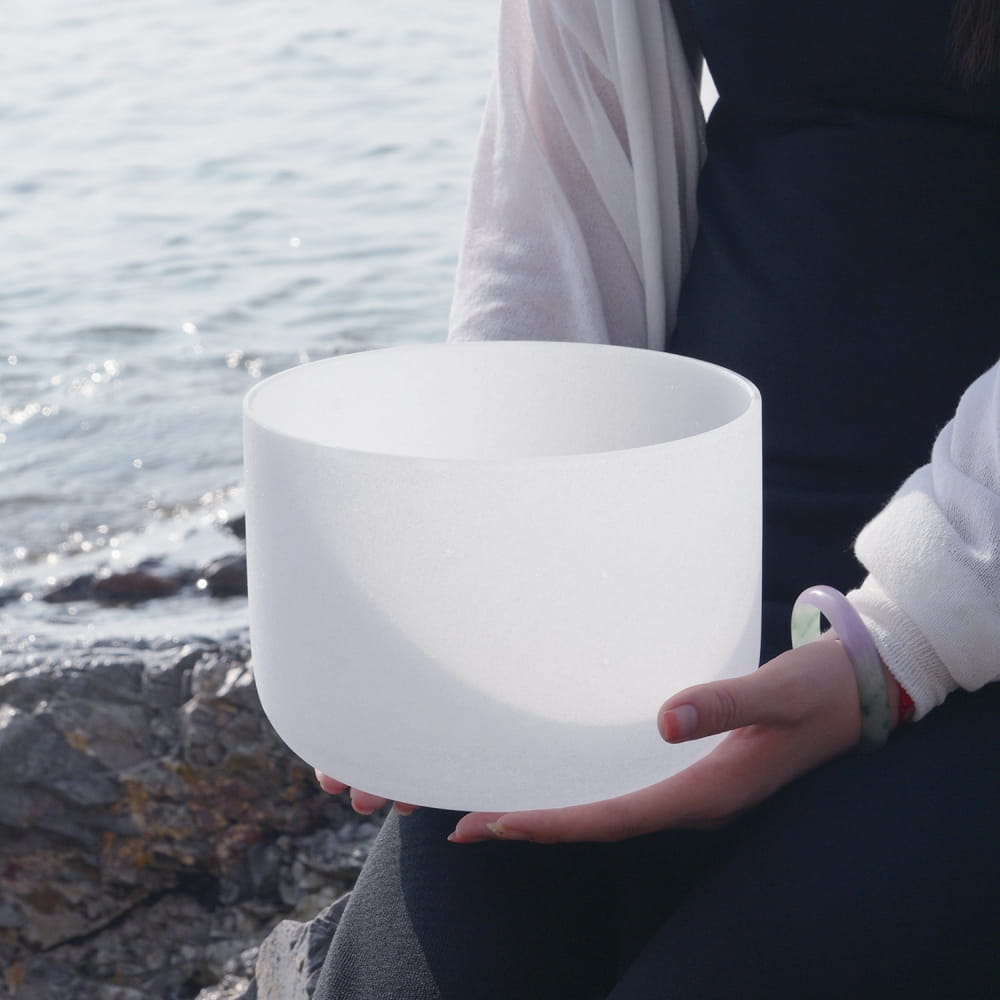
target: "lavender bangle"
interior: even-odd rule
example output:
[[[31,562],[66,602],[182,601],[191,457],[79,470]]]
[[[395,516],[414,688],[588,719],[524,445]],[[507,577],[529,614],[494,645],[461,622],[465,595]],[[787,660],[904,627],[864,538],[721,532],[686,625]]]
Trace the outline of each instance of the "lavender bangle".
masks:
[[[852,663],[857,683],[862,720],[859,748],[866,750],[876,749],[886,744],[890,731],[890,710],[888,693],[881,661],[873,641],[858,613],[843,594],[829,586],[815,586],[804,591],[797,600],[792,611],[792,647],[798,647],[819,637],[820,614],[826,617]]]

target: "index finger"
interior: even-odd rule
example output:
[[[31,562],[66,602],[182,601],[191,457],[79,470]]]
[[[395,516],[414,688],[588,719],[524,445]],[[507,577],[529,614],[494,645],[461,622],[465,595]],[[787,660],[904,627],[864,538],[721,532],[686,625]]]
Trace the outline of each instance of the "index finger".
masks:
[[[317,780],[322,790],[332,795],[340,794],[344,792],[348,789],[347,785],[335,779],[316,769],[315,774]]]
[[[583,805],[550,810],[538,810],[504,814],[492,813],[471,813],[462,818],[449,839],[456,843],[472,843],[486,839],[523,840],[549,844],[580,841],[613,842],[644,834],[674,823],[681,817],[681,808],[699,788],[698,775],[690,775],[693,766],[688,770],[644,789],[616,798]]]

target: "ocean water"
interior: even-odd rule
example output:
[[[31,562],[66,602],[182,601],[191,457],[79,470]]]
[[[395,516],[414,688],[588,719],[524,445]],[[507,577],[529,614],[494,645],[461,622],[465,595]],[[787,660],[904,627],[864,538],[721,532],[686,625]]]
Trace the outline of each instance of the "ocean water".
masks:
[[[491,66],[497,0],[428,0],[420,5],[377,0],[92,0],[15,0],[5,6],[0,60],[0,655],[40,645],[85,643],[96,638],[223,633],[246,623],[245,599],[213,600],[192,587],[180,596],[131,608],[46,604],[43,594],[83,573],[109,574],[147,563],[162,571],[197,568],[240,547],[222,523],[241,511],[241,399],[255,381],[300,362],[367,348],[443,338],[468,175]]]

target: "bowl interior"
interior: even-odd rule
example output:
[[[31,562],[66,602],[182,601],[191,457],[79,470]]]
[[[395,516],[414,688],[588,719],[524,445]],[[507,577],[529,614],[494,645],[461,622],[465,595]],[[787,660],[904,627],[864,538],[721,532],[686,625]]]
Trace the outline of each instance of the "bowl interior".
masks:
[[[749,411],[757,392],[749,382],[722,368],[683,357],[633,349],[563,343],[507,342],[421,346],[360,353],[301,366],[263,382],[248,398],[247,417],[275,433],[326,447],[435,459],[514,460],[612,452],[686,439],[726,426]]]

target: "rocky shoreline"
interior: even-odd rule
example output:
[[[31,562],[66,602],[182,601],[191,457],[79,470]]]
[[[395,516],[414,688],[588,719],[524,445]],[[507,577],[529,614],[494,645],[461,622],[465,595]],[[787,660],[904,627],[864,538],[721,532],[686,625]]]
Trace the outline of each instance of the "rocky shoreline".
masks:
[[[309,997],[322,949],[377,831],[378,819],[358,818],[344,801],[320,793],[310,769],[286,749],[263,716],[253,684],[246,633],[220,640],[194,639],[181,643],[99,643],[69,660],[56,651],[6,659],[0,683],[0,996],[4,1000],[217,1000]]]
[[[247,568],[245,551],[221,557],[200,568],[165,569],[162,560],[152,559],[123,571],[114,572],[107,566],[100,572],[86,573],[54,583],[37,595],[42,602],[52,605],[75,605],[85,602],[93,602],[107,606],[133,606],[156,600],[173,597],[185,591],[199,592],[215,598],[247,596]],[[16,586],[0,587],[0,607],[36,596],[31,592]],[[245,514],[224,522],[221,527],[241,541],[245,541],[246,529]]]

